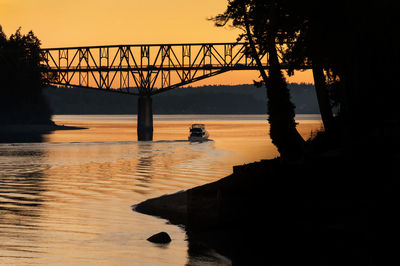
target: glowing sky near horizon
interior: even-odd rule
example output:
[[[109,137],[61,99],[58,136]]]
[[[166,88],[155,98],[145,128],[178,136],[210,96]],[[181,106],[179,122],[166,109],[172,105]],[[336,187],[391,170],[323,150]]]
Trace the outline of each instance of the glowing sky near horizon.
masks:
[[[42,42],[42,47],[58,47],[127,44],[161,43],[234,42],[240,31],[236,29],[215,27],[213,22],[208,19],[224,11],[228,0],[84,0],[0,0],[0,25],[8,36],[21,26],[23,34],[32,29]],[[255,71],[236,71],[202,81],[201,84],[237,84],[250,83],[260,75]],[[296,73],[294,77],[288,78],[289,82],[312,82],[312,73],[307,71]]]

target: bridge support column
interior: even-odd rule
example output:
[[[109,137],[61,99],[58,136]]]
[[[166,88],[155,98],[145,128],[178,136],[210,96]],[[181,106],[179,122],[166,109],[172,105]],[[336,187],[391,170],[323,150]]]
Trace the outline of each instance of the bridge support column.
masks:
[[[137,127],[137,131],[138,141],[152,141],[153,139],[153,122],[152,103],[152,99],[150,95],[140,95],[138,99],[138,112]]]

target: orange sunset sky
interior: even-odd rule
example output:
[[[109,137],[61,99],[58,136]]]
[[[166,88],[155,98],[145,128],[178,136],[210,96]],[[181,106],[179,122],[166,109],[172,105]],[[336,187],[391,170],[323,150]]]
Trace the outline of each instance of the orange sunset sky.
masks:
[[[21,25],[23,34],[32,29],[42,42],[42,48],[76,46],[160,43],[229,42],[234,42],[240,31],[232,28],[218,28],[208,19],[224,11],[228,0],[67,0],[0,0],[0,24],[8,37]],[[239,84],[250,83],[260,75],[255,71],[238,71],[224,74],[193,84],[193,86],[207,84]],[[295,76],[288,78],[288,82],[302,82],[313,83],[311,70],[304,72],[296,72]]]

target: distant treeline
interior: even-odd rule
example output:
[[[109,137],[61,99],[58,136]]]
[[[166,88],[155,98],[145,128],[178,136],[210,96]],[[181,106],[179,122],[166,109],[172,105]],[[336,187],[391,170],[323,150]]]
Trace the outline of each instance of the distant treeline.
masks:
[[[265,87],[258,88],[253,85],[237,85],[231,86],[219,85],[217,86],[209,86],[180,88],[157,95],[153,96],[153,112],[156,114],[261,114],[266,113],[267,108],[266,103],[266,92]],[[43,91],[49,102],[54,114],[137,114],[137,96],[95,90],[76,88],[47,88]],[[296,106],[296,113],[319,113],[314,86],[310,84],[301,84],[291,83],[289,86],[291,93],[292,99]]]

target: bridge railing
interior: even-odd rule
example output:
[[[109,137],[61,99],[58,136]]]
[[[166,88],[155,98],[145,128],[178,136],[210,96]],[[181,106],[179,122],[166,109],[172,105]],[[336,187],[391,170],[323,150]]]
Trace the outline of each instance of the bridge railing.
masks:
[[[155,94],[184,85],[231,70],[252,70],[257,69],[255,62],[248,54],[248,43],[203,43],[201,44],[174,44],[124,45],[57,48],[42,49],[42,56],[44,60],[43,73],[48,79],[51,84],[66,86],[86,87],[90,88],[103,89],[132,94]],[[264,67],[268,67],[268,61],[267,54],[261,54],[260,58]],[[131,88],[137,88],[136,92]]]

